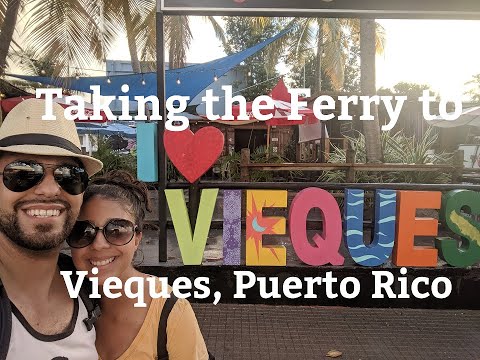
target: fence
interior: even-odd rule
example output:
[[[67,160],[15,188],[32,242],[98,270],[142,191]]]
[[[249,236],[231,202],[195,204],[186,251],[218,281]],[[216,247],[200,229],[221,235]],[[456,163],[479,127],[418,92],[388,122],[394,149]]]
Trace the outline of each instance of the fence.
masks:
[[[275,171],[323,171],[342,170],[346,172],[346,182],[351,183],[355,183],[355,172],[362,171],[389,172],[399,171],[424,172],[433,172],[437,171],[448,172],[452,174],[452,183],[459,183],[462,179],[464,170],[463,163],[463,151],[459,150],[455,152],[453,165],[439,164],[390,164],[384,163],[374,164],[376,163],[361,164],[355,163],[355,154],[353,149],[347,149],[346,156],[346,163],[284,163],[280,164],[272,163],[250,163],[250,149],[242,149],[241,154],[241,181],[246,182],[250,181],[250,170]]]

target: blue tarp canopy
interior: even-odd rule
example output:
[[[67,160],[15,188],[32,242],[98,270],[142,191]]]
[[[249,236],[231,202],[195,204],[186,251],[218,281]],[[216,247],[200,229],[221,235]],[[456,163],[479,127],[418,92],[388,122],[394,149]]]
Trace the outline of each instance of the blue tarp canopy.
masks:
[[[136,129],[130,127],[126,125],[119,123],[111,123],[107,125],[102,125],[91,123],[76,123],[77,130],[79,134],[87,134],[108,136],[115,135],[119,135],[125,138],[136,138]]]
[[[174,95],[189,96],[191,101],[198,94],[214,81],[214,76],[220,77],[249,57],[258,52],[285,34],[289,30],[283,30],[282,32],[252,47],[238,53],[205,63],[166,71],[166,98]],[[124,75],[93,77],[81,77],[77,80],[76,77],[62,77],[56,78],[37,76],[31,76],[12,74],[8,74],[10,76],[34,82],[61,87],[65,87],[69,89],[89,93],[91,94],[90,85],[101,85],[101,95],[108,96],[118,96],[122,95],[143,96],[157,95],[157,75],[155,71],[150,73]],[[121,91],[122,84],[129,84],[129,93],[126,94]],[[180,85],[176,82],[180,79]],[[145,85],[141,84],[144,79]]]

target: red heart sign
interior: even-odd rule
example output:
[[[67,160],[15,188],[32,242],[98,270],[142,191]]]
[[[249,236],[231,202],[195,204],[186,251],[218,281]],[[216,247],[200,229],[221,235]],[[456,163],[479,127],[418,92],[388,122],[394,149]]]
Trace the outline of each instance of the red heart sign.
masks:
[[[165,130],[164,137],[164,144],[165,150],[173,164],[190,183],[194,183],[198,179],[213,165],[220,155],[224,146],[224,136],[222,132],[215,127],[209,126],[202,128],[194,134],[191,130],[179,131],[171,131]]]

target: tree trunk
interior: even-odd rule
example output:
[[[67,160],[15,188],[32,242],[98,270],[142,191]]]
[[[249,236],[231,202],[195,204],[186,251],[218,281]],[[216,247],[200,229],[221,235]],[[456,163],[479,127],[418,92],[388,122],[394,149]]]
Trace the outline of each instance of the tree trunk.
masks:
[[[123,0],[123,14],[126,28],[127,36],[128,43],[132,67],[134,73],[141,73],[142,71],[140,63],[138,56],[138,52],[137,47],[135,36],[133,29],[132,19],[128,0]]]
[[[324,33],[323,24],[324,20],[319,18],[318,22],[318,26],[317,47],[317,62],[315,90],[314,94],[319,94],[322,89],[322,66],[324,41],[323,38]]]
[[[360,19],[360,46],[361,68],[361,91],[362,95],[372,96],[376,94],[375,63],[375,44],[376,28],[374,19]],[[367,162],[372,163],[382,162],[383,158],[382,153],[380,133],[380,128],[378,116],[378,106],[375,104],[371,104],[371,113],[374,117],[374,120],[362,120],[365,139]]]
[[[174,69],[176,68],[175,63],[175,58],[173,41],[170,41],[168,46],[169,46],[168,54],[169,58],[169,63],[168,61],[169,67],[169,69]]]
[[[15,28],[16,27],[17,19],[21,3],[21,0],[9,0],[7,4],[4,21],[0,29],[0,76],[5,72],[6,65],[6,61]]]

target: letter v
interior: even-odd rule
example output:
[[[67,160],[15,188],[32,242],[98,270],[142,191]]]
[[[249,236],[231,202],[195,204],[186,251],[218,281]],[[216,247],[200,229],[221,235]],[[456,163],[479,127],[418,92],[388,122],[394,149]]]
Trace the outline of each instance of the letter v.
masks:
[[[202,190],[196,223],[194,232],[192,237],[192,227],[190,222],[184,197],[183,190],[179,189],[167,189],[165,192],[175,231],[181,254],[184,265],[201,265],[212,218],[219,189],[206,189]]]
[[[77,280],[74,288],[73,286],[72,279],[71,274],[72,276],[72,271],[60,271],[60,274],[63,276],[66,287],[70,297],[73,298],[78,298],[80,290],[86,275],[88,274],[88,271],[76,271],[77,277],[78,275]]]

